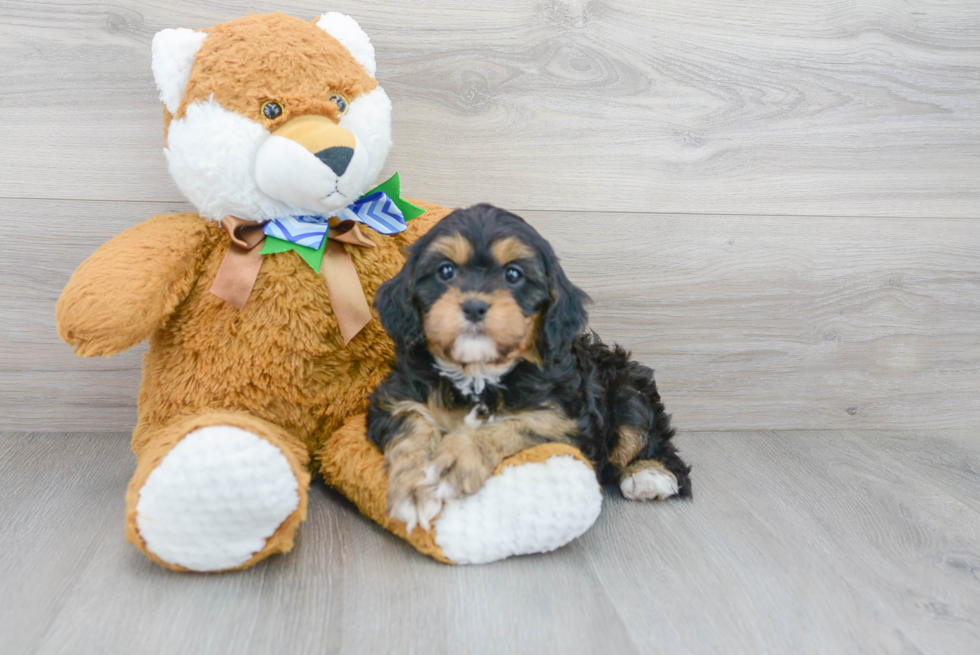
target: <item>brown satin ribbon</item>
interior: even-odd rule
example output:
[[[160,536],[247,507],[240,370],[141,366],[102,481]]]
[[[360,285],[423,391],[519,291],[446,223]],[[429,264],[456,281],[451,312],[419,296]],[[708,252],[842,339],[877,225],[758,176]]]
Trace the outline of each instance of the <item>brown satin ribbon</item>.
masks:
[[[373,248],[377,245],[362,233],[354,221],[333,221],[337,224],[332,223],[320,270],[325,280],[329,296],[345,345],[349,343],[371,319],[370,309],[355,267],[343,244]],[[210,292],[241,310],[245,305],[254,286],[262,261],[261,246],[266,237],[262,230],[264,223],[249,222],[233,216],[227,216],[220,222],[230,239],[229,248],[217,272]]]

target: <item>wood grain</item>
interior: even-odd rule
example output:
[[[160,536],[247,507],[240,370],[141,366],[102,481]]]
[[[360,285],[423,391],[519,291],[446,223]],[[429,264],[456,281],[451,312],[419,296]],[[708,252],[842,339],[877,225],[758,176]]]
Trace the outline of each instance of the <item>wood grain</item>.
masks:
[[[916,432],[872,432],[855,435],[877,451],[907,467],[916,471],[934,485],[976,511],[980,512],[980,505],[976,493],[980,488],[980,463],[975,456],[980,440],[976,431],[965,432],[940,430],[924,430]],[[980,560],[968,565],[980,575]]]
[[[677,442],[694,465],[695,499],[657,504],[630,503],[610,488],[598,524],[579,540],[554,553],[471,567],[446,567],[420,556],[402,542],[372,525],[332,492],[316,484],[295,551],[243,572],[217,575],[174,574],[152,564],[124,541],[122,499],[132,462],[126,434],[0,434],[0,524],[11,527],[0,532],[0,652],[9,653],[355,653],[399,652],[682,653],[973,653],[980,642],[980,511],[980,484],[947,493],[939,471],[898,462],[881,445],[902,443],[935,453],[955,442],[965,465],[980,471],[980,441],[974,433],[814,432],[681,433]]]
[[[636,643],[656,643],[661,652],[842,653],[970,653],[980,641],[980,583],[976,575],[980,513],[936,487],[931,476],[896,463],[874,444],[878,438],[902,438],[893,432],[870,431],[853,433],[811,432],[718,433],[682,436],[679,442],[694,466],[695,500],[655,508],[626,502],[607,502],[599,523],[582,540],[594,569],[616,600],[617,608]],[[973,433],[969,461],[976,467],[980,453]],[[980,496],[980,485],[975,485],[970,498]]]
[[[99,433],[67,435],[37,433],[15,434],[0,432],[0,576],[0,653],[31,653],[72,592],[79,574],[88,567],[109,534],[117,540],[122,536],[121,516],[125,513],[123,495],[135,461],[128,453],[128,435]]]
[[[980,377],[980,262],[975,255],[980,245],[976,221],[781,217],[589,215],[536,212],[526,214],[554,244],[569,272],[595,299],[591,324],[606,340],[620,342],[657,370],[662,393],[679,426],[694,429],[825,428],[842,427],[978,427],[980,408],[973,400]]]
[[[553,242],[571,278],[592,294],[591,323],[606,340],[620,342],[656,369],[663,396],[679,427],[692,430],[890,427],[903,428],[980,428],[980,408],[975,401],[980,361],[980,232],[972,220],[707,216],[525,212],[525,216]],[[133,427],[141,348],[109,359],[81,359],[56,338],[53,305],[72,270],[104,240],[154,213],[185,209],[181,204],[0,200],[0,215],[16,216],[22,225],[38,224],[47,217],[71,217],[72,238],[56,233],[35,234],[0,222],[0,236],[6,251],[0,269],[0,410],[9,429],[129,430]]]
[[[980,4],[893,0],[865,3],[658,0],[524,2],[509,0],[484,5],[425,0],[394,11],[389,4],[336,0],[328,8],[353,14],[371,35],[378,50],[379,78],[395,101],[395,149],[386,171],[401,170],[411,194],[456,206],[486,200],[516,209],[693,213],[975,217],[980,192]],[[0,197],[176,201],[180,196],[167,174],[161,150],[161,111],[150,73],[149,43],[156,30],[178,26],[202,28],[254,10],[254,3],[225,0],[205,4],[186,0],[113,0],[91,3],[3,0],[0,4],[0,110]],[[261,7],[312,18],[328,7],[319,3],[278,0]]]

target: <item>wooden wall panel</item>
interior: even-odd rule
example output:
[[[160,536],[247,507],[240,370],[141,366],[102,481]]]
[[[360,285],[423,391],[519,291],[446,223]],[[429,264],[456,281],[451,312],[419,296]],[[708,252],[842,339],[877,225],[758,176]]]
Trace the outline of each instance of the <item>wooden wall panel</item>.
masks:
[[[980,232],[971,220],[607,214],[532,211],[523,213],[556,247],[571,278],[593,296],[592,324],[604,338],[624,344],[657,370],[663,394],[679,428],[702,430],[721,429],[882,427],[980,427],[980,408],[975,401],[980,363]],[[139,350],[107,359],[77,359],[55,334],[52,307],[73,268],[103,240],[152,213],[184,209],[181,204],[0,200],[0,215],[16,216],[21,225],[39,224],[47,216],[71,217],[73,232],[69,241],[64,234],[26,235],[8,224],[0,224],[0,237],[7,246],[0,273],[4,281],[0,319],[0,410],[10,429],[130,429],[135,419],[135,397],[139,382]]]
[[[607,338],[622,341],[656,369],[679,426],[691,429],[942,426],[977,427],[976,397],[980,159],[980,4],[888,0],[872,3],[617,1],[498,2],[492,6],[424,0],[396,10],[386,2],[275,1],[260,8],[311,17],[330,9],[354,14],[378,48],[379,77],[394,100],[396,145],[385,173],[400,170],[408,194],[454,206],[487,200],[524,213],[554,241],[576,279],[594,295],[593,323]],[[174,26],[204,27],[256,9],[251,3],[113,0],[91,3],[0,0],[0,239],[0,410],[9,428],[106,430],[131,428],[140,364],[140,349],[106,360],[75,359],[54,335],[52,306],[71,269],[108,237],[156,212],[186,209],[162,158],[161,110],[150,74],[149,43],[156,30]]]
[[[396,145],[388,170],[401,170],[412,193],[456,205],[485,200],[517,209],[645,211],[695,213],[911,216],[975,216],[980,193],[980,4],[893,0],[871,3],[650,0],[464,3],[427,0],[400,7],[384,2],[298,2],[277,0],[260,8],[311,17],[329,9],[353,13],[373,38],[379,56],[379,78],[394,100]],[[4,0],[0,5],[0,117],[0,193],[1,197],[172,201],[180,198],[161,156],[161,111],[150,73],[149,43],[155,30],[177,26],[203,28],[258,8],[251,2],[221,2],[111,0],[93,3]]]

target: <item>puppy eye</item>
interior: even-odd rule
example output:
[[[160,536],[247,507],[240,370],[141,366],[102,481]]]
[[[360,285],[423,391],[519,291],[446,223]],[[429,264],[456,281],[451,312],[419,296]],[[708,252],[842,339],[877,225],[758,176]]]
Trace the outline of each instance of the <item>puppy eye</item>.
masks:
[[[454,265],[446,261],[445,263],[441,264],[437,270],[438,277],[443,281],[448,282],[455,278],[456,274],[456,269]]]
[[[525,277],[523,272],[517,265],[508,265],[504,271],[504,275],[506,282],[513,285],[520,282]]]
[[[274,120],[283,114],[283,108],[279,103],[274,101],[266,101],[262,107],[262,112],[265,117],[270,120]]]
[[[337,106],[339,114],[341,115],[345,114],[348,110],[349,104],[347,100],[343,95],[339,94],[334,94],[330,96],[329,100],[335,103]]]

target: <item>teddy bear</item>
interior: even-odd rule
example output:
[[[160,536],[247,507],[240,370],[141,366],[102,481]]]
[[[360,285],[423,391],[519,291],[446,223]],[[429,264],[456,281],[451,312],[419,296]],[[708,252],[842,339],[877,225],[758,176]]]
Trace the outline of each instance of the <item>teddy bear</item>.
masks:
[[[319,475],[355,503],[363,513],[422,552],[447,563],[478,563],[557,548],[587,531],[599,514],[601,495],[594,471],[582,453],[560,443],[538,446],[506,460],[478,493],[448,504],[429,529],[407,527],[389,516],[385,500],[387,482],[381,453],[366,439],[364,419],[369,394],[388,373],[395,351],[371,304],[379,285],[396,274],[406,261],[402,250],[450,211],[442,206],[403,198],[398,174],[375,186],[391,146],[391,102],[377,81],[374,47],[353,18],[328,12],[310,22],[280,14],[249,15],[202,30],[164,29],[152,40],[152,71],[163,105],[165,155],[173,180],[198,212],[156,216],[117,235],[82,263],[66,285],[56,308],[59,335],[81,356],[110,356],[148,340],[132,443],[137,465],[126,495],[126,538],[152,560],[174,571],[220,571],[247,568],[271,555],[289,551],[306,513],[311,476]]]

